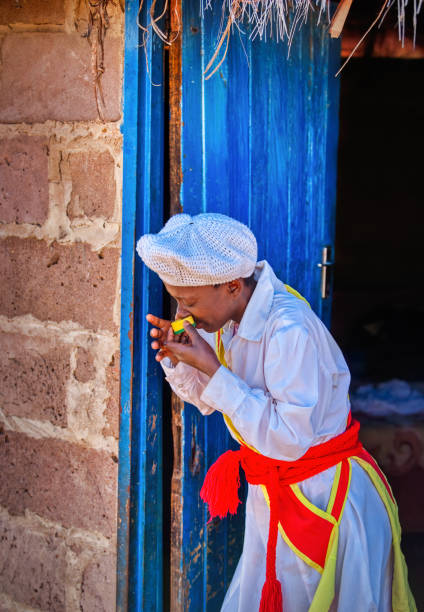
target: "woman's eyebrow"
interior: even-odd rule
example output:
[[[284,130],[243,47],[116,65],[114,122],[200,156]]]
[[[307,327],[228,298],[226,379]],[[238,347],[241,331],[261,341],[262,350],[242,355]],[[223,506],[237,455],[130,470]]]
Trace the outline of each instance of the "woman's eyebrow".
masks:
[[[196,298],[190,295],[188,296],[174,296],[174,299],[178,300],[187,301],[194,301]]]

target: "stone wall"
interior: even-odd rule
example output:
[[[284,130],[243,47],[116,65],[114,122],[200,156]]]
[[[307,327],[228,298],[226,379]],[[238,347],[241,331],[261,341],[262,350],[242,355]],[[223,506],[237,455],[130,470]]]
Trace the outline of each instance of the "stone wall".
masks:
[[[110,26],[106,35],[104,76],[105,122],[99,121],[92,83],[90,45],[82,35],[87,25],[86,0],[2,0],[0,8],[0,491],[0,611],[113,611],[115,607],[116,535],[119,400],[119,267],[122,171],[121,104],[124,17],[119,4],[109,6]]]

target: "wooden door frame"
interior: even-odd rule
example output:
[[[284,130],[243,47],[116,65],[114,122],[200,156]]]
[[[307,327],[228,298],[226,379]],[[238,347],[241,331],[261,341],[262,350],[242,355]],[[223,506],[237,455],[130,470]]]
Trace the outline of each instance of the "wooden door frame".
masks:
[[[160,315],[157,307],[162,305],[162,288],[160,280],[144,266],[136,253],[136,241],[143,233],[156,232],[163,226],[164,185],[163,180],[164,154],[164,90],[163,47],[161,41],[153,34],[143,41],[143,31],[136,25],[140,0],[126,0],[125,15],[125,41],[123,103],[123,190],[121,279],[120,382],[120,421],[118,499],[117,596],[117,612],[148,610],[159,612],[163,609],[162,426],[162,378],[160,365],[156,361],[147,341],[149,328],[144,315],[151,310]],[[146,23],[151,1],[144,3],[140,21]]]

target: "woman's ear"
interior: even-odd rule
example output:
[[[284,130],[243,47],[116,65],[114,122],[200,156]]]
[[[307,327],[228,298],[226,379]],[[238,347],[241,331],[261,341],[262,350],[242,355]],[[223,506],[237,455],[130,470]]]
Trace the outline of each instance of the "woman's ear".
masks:
[[[237,279],[227,283],[227,289],[229,294],[233,297],[238,297],[241,291],[242,287],[240,280],[241,279]]]

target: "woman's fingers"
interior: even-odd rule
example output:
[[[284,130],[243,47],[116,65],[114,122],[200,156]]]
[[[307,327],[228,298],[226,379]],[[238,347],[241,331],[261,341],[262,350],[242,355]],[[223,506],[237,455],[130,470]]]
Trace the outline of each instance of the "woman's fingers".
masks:
[[[201,337],[193,325],[191,325],[188,321],[184,321],[183,326],[185,331],[184,333],[192,340],[194,340]]]
[[[154,339],[151,343],[152,349],[157,351],[155,358],[159,362],[167,356],[175,366],[178,362],[178,359],[165,347],[165,343],[168,338],[180,343],[180,339],[177,340],[174,336],[170,321],[160,318],[150,313],[146,315],[146,320],[154,326],[150,331],[150,336]]]
[[[168,350],[171,355],[176,359],[194,367],[208,375],[213,376],[215,372],[219,369],[220,365],[219,361],[213,349],[200,335],[192,325],[184,324],[185,333],[186,339],[178,343],[168,338],[163,350]]]
[[[167,342],[178,341],[178,335],[174,335],[172,327],[171,327],[167,330],[166,339]]]
[[[166,357],[170,358],[175,366],[179,360],[178,348],[183,346],[188,349],[192,344],[192,338],[196,338],[196,333],[193,327],[189,325],[189,329],[185,328],[184,332],[180,334],[174,334],[170,321],[155,316],[150,313],[146,316],[147,321],[154,326],[150,331],[150,335],[152,339],[151,345],[152,349],[157,351],[155,359],[160,362]]]
[[[150,313],[146,315],[146,320],[150,323],[155,326],[150,331],[150,336],[156,340],[157,340],[159,344],[155,344],[153,341],[151,345],[153,349],[154,348],[160,348],[167,336],[168,330],[171,329],[170,321],[162,319]]]
[[[152,328],[150,331],[150,336],[159,340],[172,337],[175,340],[179,337],[174,335],[171,327],[169,330],[160,329],[156,328]]]
[[[163,330],[161,330],[157,328],[152,328],[150,331],[150,336],[154,339],[151,343],[151,347],[154,349],[158,349],[162,347],[164,342],[165,341],[167,337]]]
[[[198,339],[202,342],[206,342],[198,336],[200,335],[196,332],[195,328],[188,323],[184,322],[184,327],[185,331],[183,333],[178,335],[174,335],[171,327],[167,335],[165,346],[170,350],[173,351],[176,356],[180,358],[182,355],[186,354],[185,352],[186,348],[192,347],[194,342]],[[179,353],[181,349],[182,353]]]
[[[146,320],[153,325],[162,329],[163,328],[167,328],[171,325],[169,320],[165,320],[155,316],[155,315],[149,313],[149,314],[146,315]]]
[[[156,353],[155,359],[160,362],[161,361],[166,357],[170,359],[174,366],[178,365],[178,360],[174,354],[165,348],[160,350]]]
[[[153,325],[160,327],[163,322],[163,320],[156,316],[149,313],[149,314],[146,315],[146,320]]]
[[[165,357],[170,356],[164,351],[161,350],[156,353],[155,359],[160,362],[161,361],[165,358]]]
[[[164,348],[164,343],[168,344],[169,341],[175,344],[188,344],[190,341],[186,333],[175,335],[173,334],[172,327],[166,334],[162,331],[155,328],[151,330],[150,334],[154,339],[151,343],[151,348],[155,350],[159,350]]]
[[[176,342],[171,340],[167,340],[166,344],[164,347],[167,351],[172,352],[177,358],[181,358],[185,353],[185,350],[189,347],[185,346],[182,342]]]

